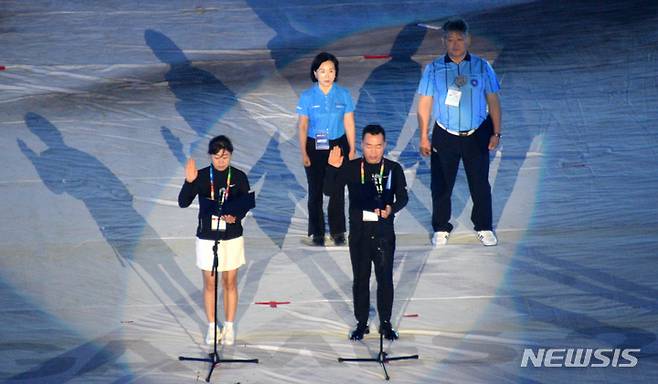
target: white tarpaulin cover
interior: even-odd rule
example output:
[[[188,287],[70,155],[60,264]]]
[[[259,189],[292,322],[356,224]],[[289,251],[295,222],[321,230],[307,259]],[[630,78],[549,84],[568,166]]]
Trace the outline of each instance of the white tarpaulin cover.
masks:
[[[392,319],[402,338],[383,344],[389,355],[420,354],[420,360],[390,362],[388,370],[394,383],[658,383],[658,5],[653,1],[336,1],[332,2],[290,1],[6,1],[0,5],[0,379],[8,383],[193,383],[206,377],[207,364],[178,361],[178,356],[205,357],[201,272],[193,264],[197,208],[178,209],[177,196],[184,178],[184,161],[190,156],[205,167],[208,138],[226,133],[235,142],[234,165],[246,172],[257,195],[257,206],[244,221],[247,264],[240,269],[236,345],[219,348],[223,358],[259,358],[259,365],[225,364],[214,370],[213,383],[380,383],[384,373],[376,363],[339,363],[336,358],[375,356],[378,350],[376,331],[356,344],[346,339],[352,325],[351,271],[347,247],[314,248],[303,244],[307,226],[306,181],[298,145],[295,109],[300,93],[311,85],[308,68],[314,55],[325,49],[340,58],[339,82],[353,94],[357,128],[380,122],[388,131],[387,156],[402,163],[409,186],[410,204],[397,216],[398,246],[394,264],[395,299]],[[453,194],[453,233],[447,246],[433,251],[430,245],[431,216],[429,160],[419,156],[415,92],[423,67],[443,52],[440,32],[433,28],[455,14],[467,18],[472,28],[472,51],[490,61],[502,82],[503,144],[491,155],[494,223],[501,244],[485,249],[475,238],[470,220],[471,200],[462,169]],[[524,349],[639,349],[636,367],[563,368],[521,367]]]

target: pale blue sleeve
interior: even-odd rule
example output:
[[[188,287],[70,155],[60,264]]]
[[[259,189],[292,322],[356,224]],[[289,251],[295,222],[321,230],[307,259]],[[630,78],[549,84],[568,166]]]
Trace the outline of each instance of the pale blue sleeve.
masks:
[[[491,66],[488,62],[484,61],[485,65],[485,79],[484,83],[485,87],[485,94],[495,93],[500,90],[500,85],[498,82],[495,72]]]
[[[346,88],[344,92],[345,113],[355,112],[354,111],[355,109],[353,101],[350,93]]]

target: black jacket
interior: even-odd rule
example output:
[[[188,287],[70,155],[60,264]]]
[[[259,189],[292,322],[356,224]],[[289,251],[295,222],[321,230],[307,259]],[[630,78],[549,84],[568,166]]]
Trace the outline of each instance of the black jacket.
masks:
[[[178,196],[178,201],[180,208],[187,208],[198,195],[199,199],[210,199],[210,166],[198,171],[198,176],[192,183],[188,183],[186,179]],[[216,240],[219,235],[219,240],[229,240],[242,236],[243,232],[243,228],[241,224],[244,215],[237,217],[235,224],[227,224],[226,231],[211,231],[211,219],[209,215],[203,215],[200,209],[198,217],[198,224],[196,234],[199,239]],[[231,167],[232,179],[227,202],[240,197],[247,195],[250,189],[249,183],[246,174],[237,168]],[[221,172],[213,167],[213,172],[215,195],[215,199],[217,200],[226,187],[226,183],[228,175],[228,168]]]
[[[373,176],[380,174],[380,164],[369,164],[361,158],[351,160],[351,161],[341,168],[327,167],[324,184],[324,193],[329,196],[337,190],[343,190],[346,184],[349,191],[349,212],[350,236],[363,233],[371,234],[382,230],[389,234],[393,233],[394,215],[405,207],[408,201],[407,186],[403,170],[399,163],[384,158],[383,185],[383,193],[377,194]],[[376,208],[384,208],[386,204],[392,206],[392,213],[388,218],[384,219],[380,217],[378,222],[363,222],[363,210],[372,211]],[[364,184],[361,183],[361,162],[364,162]]]

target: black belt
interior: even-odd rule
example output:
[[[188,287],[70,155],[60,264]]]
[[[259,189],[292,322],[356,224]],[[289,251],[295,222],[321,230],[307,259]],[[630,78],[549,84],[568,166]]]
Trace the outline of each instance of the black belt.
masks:
[[[444,127],[436,121],[435,126],[436,126],[453,135],[463,137],[470,136],[475,132],[477,128],[472,129],[468,131],[456,131],[448,129]]]

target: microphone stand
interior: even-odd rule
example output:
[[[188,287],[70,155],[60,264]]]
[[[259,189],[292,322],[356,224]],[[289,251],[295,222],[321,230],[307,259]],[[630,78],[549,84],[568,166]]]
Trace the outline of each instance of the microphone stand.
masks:
[[[218,250],[219,238],[222,232],[218,230],[213,247],[213,265],[211,275],[215,277],[214,290],[215,290],[214,305],[215,320],[214,335],[213,352],[210,353],[208,358],[200,358],[179,356],[179,361],[196,361],[209,362],[211,365],[205,381],[209,382],[212,374],[216,366],[223,363],[259,363],[259,359],[223,359],[219,357],[217,346],[217,319],[218,285],[218,278],[217,274],[218,262]],[[221,206],[220,208],[220,214],[221,212]]]
[[[391,357],[388,353],[383,351],[383,335],[384,334],[380,333],[379,342],[379,352],[377,357],[363,358],[345,358],[339,357],[337,362],[376,362],[380,364],[383,369],[386,381],[390,380],[385,364],[391,361],[401,360],[418,359],[420,355],[411,355]]]

